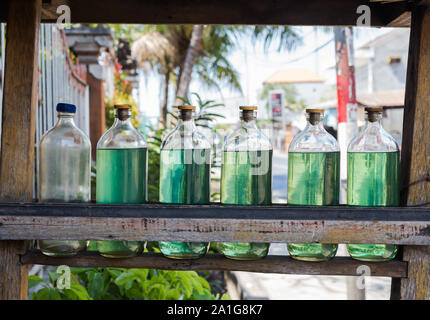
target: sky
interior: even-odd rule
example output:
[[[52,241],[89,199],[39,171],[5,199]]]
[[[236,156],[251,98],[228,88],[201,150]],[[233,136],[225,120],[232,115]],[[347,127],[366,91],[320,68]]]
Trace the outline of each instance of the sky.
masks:
[[[333,32],[323,32],[320,28],[308,27],[295,27],[302,37],[303,44],[291,52],[283,51],[277,52],[278,41],[274,40],[268,51],[264,53],[263,41],[253,41],[249,38],[244,38],[232,52],[229,58],[232,65],[239,71],[241,84],[245,102],[250,105],[258,105],[258,93],[262,89],[264,80],[277,71],[283,69],[308,69],[317,73],[325,79],[327,84],[335,84],[335,53],[333,37]],[[140,110],[147,117],[157,117],[159,113],[159,107],[162,97],[160,87],[160,78],[155,75],[141,75],[142,80],[140,90]],[[227,99],[233,99],[242,96],[239,92],[233,92],[227,87],[222,88],[222,95],[216,90],[209,90],[201,86],[199,82],[194,80],[190,85],[190,92],[198,92],[204,99],[212,99],[223,102]],[[354,46],[356,50],[365,43],[391,30],[390,28],[354,28]],[[175,95],[172,87],[171,98]]]

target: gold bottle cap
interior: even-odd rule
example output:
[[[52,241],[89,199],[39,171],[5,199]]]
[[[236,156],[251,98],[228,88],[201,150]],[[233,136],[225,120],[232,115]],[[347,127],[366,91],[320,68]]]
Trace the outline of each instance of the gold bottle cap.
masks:
[[[305,109],[306,113],[315,113],[324,114],[324,110],[322,109],[306,109],[306,111]]]
[[[256,110],[259,108],[256,106],[240,106],[239,109],[242,110],[247,110],[249,111]]]
[[[365,107],[365,111],[368,112],[383,112],[383,108],[381,107]]]
[[[177,107],[179,108],[177,109],[182,110],[195,110],[196,108],[195,106],[187,105],[182,105]]]
[[[132,107],[131,105],[127,104],[115,104],[114,107],[116,109],[131,109]]]

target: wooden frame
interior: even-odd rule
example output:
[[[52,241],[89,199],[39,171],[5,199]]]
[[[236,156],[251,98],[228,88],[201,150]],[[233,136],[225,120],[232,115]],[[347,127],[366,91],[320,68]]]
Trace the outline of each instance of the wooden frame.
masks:
[[[346,275],[357,276],[357,267],[364,265],[368,266],[372,276],[379,276],[399,278],[405,278],[407,275],[407,262],[396,260],[381,263],[357,261],[347,257],[336,257],[329,261],[323,262],[306,262],[294,260],[288,256],[281,256],[271,255],[261,260],[249,261],[243,261],[227,259],[223,255],[217,254],[208,254],[202,258],[194,260],[177,260],[165,258],[161,254],[151,253],[145,253],[138,257],[123,259],[111,259],[103,257],[94,252],[85,252],[76,257],[70,258],[57,258],[45,256],[38,251],[30,251],[21,256],[21,263],[26,264],[57,265],[67,265],[73,267],[111,267],[134,268],[152,268],[168,270],[212,270],[257,272],[287,274],[332,275]]]
[[[238,207],[216,205],[198,206],[160,205],[155,204],[139,205],[56,204],[0,204],[0,240],[33,240],[37,239],[76,240],[110,240],[155,241],[165,240],[180,241],[188,240],[199,241],[277,242],[326,243],[381,243],[411,245],[430,245],[430,208],[396,208],[392,207],[376,208],[353,208],[345,206],[335,207],[297,207],[285,205]]]
[[[74,258],[61,259],[43,256],[39,253],[27,250],[29,239],[43,238],[58,239],[74,238],[160,240],[165,237],[174,240],[239,241],[243,240],[348,243],[386,242],[405,245],[399,260],[371,265],[373,274],[393,277],[393,297],[405,299],[430,299],[430,209],[410,206],[428,206],[430,202],[430,112],[428,106],[430,99],[430,16],[429,1],[381,1],[336,0],[299,2],[292,0],[277,1],[243,0],[234,1],[224,0],[147,0],[95,0],[90,2],[82,0],[32,0],[8,0],[0,3],[0,21],[7,21],[6,65],[3,110],[2,156],[0,162],[0,224],[0,299],[26,299],[28,263],[63,264],[82,266],[112,266],[178,269],[211,269],[293,273],[353,275],[359,262],[340,257],[325,263],[306,263],[292,260],[286,257],[268,257],[264,260],[246,263],[224,259],[218,255],[211,255],[196,261],[173,261],[151,254],[129,259],[109,260],[88,252]],[[401,169],[402,191],[402,205],[406,208],[298,208],[281,206],[248,208],[215,206],[183,207],[153,205],[135,206],[58,205],[23,204],[31,201],[31,188],[34,159],[34,133],[39,21],[56,21],[56,7],[60,4],[70,5],[73,22],[119,23],[261,24],[306,25],[355,25],[358,17],[357,6],[365,4],[371,8],[373,26],[411,26],[411,34],[405,107]],[[110,223],[109,234],[105,233],[105,223]]]
[[[308,0],[299,4],[294,0],[263,0],[237,0],[233,1],[227,0],[124,0],[120,1],[114,0],[52,0],[43,2],[41,22],[56,22],[58,16],[56,12],[57,7],[62,4],[68,5],[71,10],[71,19],[73,23],[115,23],[170,24],[174,23],[187,24],[222,24],[241,25],[245,24],[288,25],[336,25],[341,26],[356,25],[358,16],[357,9],[360,5],[368,5],[372,13],[371,26],[407,26],[410,22],[410,1],[387,1],[383,3],[376,1],[348,0]],[[0,21],[6,21],[5,15],[7,2],[0,4]]]

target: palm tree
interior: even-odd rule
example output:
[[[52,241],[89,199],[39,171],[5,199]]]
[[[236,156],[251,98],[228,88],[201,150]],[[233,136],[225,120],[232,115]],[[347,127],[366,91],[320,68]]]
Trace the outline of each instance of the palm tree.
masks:
[[[175,63],[174,63],[177,52],[176,48],[171,43],[163,34],[155,31],[151,31],[141,36],[138,40],[133,43],[132,50],[132,56],[138,61],[140,68],[146,72],[152,69],[156,69],[160,75],[164,76],[164,96],[161,113],[160,114],[160,121],[162,124],[166,123],[169,87],[170,79],[174,72],[175,67]]]
[[[228,61],[228,56],[236,46],[240,45],[240,41],[243,36],[250,36],[256,40],[263,39],[266,50],[275,39],[279,40],[278,50],[291,50],[301,43],[300,35],[293,28],[286,26],[225,26],[177,25],[147,25],[141,36],[132,47],[132,55],[137,58],[141,65],[146,65],[153,69],[157,69],[160,74],[164,76],[165,88],[162,111],[160,117],[164,124],[167,116],[168,87],[171,79],[176,83],[176,97],[180,97],[187,98],[189,85],[193,75],[197,76],[204,83],[209,87],[220,88],[221,83],[228,84],[234,90],[241,91],[238,73]],[[143,44],[149,41],[153,41],[153,44]],[[181,102],[175,98],[175,105]],[[166,41],[170,43],[168,50]],[[147,34],[152,35],[147,38]]]
[[[203,42],[203,33],[204,25],[194,25],[191,35],[189,46],[186,52],[185,59],[182,65],[180,76],[178,79],[177,90],[176,94],[175,105],[177,105],[182,101],[177,97],[187,97],[188,93],[189,85],[191,81],[191,77],[193,69],[197,59],[200,54],[201,49]]]

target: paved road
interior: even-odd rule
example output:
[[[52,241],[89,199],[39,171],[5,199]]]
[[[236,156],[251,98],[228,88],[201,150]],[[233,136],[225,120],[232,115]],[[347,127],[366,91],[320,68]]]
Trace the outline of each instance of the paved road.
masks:
[[[275,150],[273,155],[272,168],[273,181],[272,186],[272,202],[277,203],[287,203],[287,183],[288,161],[288,157],[286,153],[282,153]]]

